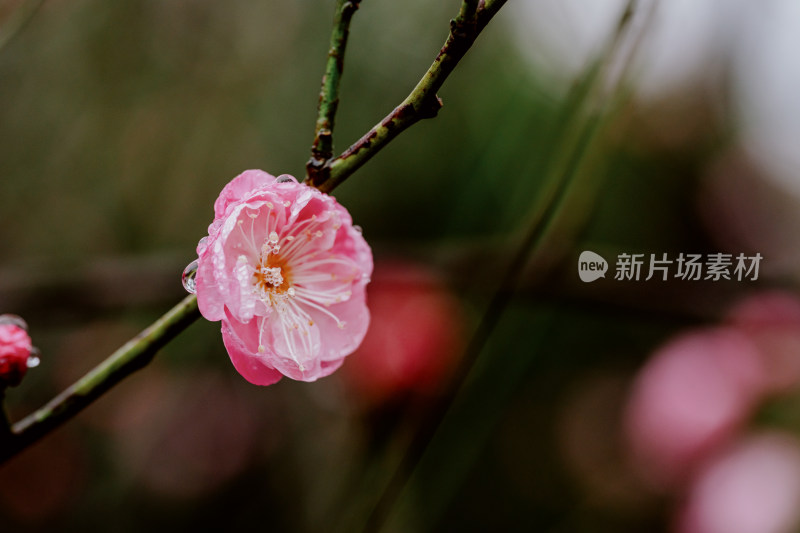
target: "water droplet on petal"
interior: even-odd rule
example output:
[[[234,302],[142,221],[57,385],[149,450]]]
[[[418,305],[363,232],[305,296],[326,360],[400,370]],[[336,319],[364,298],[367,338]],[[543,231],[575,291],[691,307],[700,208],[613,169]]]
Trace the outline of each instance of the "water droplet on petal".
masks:
[[[185,268],[182,274],[182,282],[184,289],[188,292],[192,294],[196,294],[196,275],[198,267],[198,260],[194,260]]]
[[[278,176],[276,181],[278,182],[276,183],[283,183],[292,182],[297,183],[297,179],[292,176],[287,174],[283,174],[279,176]]]
[[[29,356],[26,362],[27,368],[33,368],[38,367],[41,361],[40,359],[41,351],[37,347],[33,346],[31,349]]]
[[[356,225],[354,225],[353,228],[358,234],[362,234],[363,232],[362,228],[360,226]]]
[[[18,315],[10,314],[2,314],[0,317],[0,324],[7,324],[16,326],[28,332],[28,326],[24,319]]]
[[[203,236],[198,242],[198,246],[202,246],[203,245],[207,242],[209,238],[208,236]]]

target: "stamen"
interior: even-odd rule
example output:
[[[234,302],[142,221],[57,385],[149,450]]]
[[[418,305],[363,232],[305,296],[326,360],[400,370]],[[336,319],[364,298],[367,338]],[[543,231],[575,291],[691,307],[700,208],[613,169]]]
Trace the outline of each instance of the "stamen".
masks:
[[[338,264],[348,266],[356,270],[353,261],[339,258],[328,258],[314,261],[307,261],[293,266],[293,272],[297,273],[324,265],[331,265]]]
[[[338,317],[328,310],[321,306],[308,299],[298,295],[297,299],[304,304],[314,308],[332,318],[337,324],[340,328],[344,328],[344,323]]]
[[[316,214],[311,216],[311,217],[299,223],[292,228],[292,232],[284,238],[289,242],[295,241],[297,236],[305,232],[310,230],[311,226],[318,223]],[[298,251],[301,251],[306,241],[299,239],[285,250],[285,257],[287,260],[295,256]],[[307,229],[306,226],[310,226]]]
[[[259,327],[259,336],[258,340],[259,344],[258,349],[259,353],[264,353],[265,349],[263,343],[263,335],[266,323],[266,317],[260,317],[261,323]]]
[[[260,269],[262,270],[264,282],[271,285],[275,287],[279,287],[283,283],[283,279],[282,272],[280,267],[268,267]]]
[[[352,291],[345,289],[335,287],[327,290],[321,289],[312,290],[298,285],[295,293],[303,297],[311,299],[323,305],[328,306],[334,303],[339,303],[350,298],[352,294]]]
[[[243,225],[244,221],[241,219],[237,220],[237,226],[241,232],[242,236],[247,244],[252,250],[256,254],[259,248],[256,243],[253,233],[254,222],[255,218],[252,213],[248,213],[248,215],[251,219],[251,223],[250,230],[249,234],[244,231]],[[240,248],[242,246],[237,246]]]

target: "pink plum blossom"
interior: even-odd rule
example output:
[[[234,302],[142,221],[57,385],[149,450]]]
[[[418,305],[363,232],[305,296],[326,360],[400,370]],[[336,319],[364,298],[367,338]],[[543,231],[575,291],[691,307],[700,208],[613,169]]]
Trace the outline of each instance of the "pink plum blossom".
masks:
[[[762,368],[758,349],[747,336],[733,328],[714,328],[688,333],[672,340],[657,351],[637,377],[634,383],[625,418],[627,438],[638,466],[646,478],[657,488],[674,488],[687,480],[698,465],[736,432],[746,420],[760,399]]]
[[[347,212],[335,199],[288,176],[274,177],[260,170],[247,170],[225,186],[215,203],[215,219],[209,227],[209,236],[198,244],[198,267],[195,280],[199,309],[205,319],[222,322],[222,337],[233,364],[248,381],[260,385],[274,384],[284,375],[296,380],[311,381],[330,374],[359,346],[367,330],[370,315],[365,302],[365,293],[373,268],[372,252]]]
[[[14,386],[20,383],[27,371],[30,356],[33,349],[31,339],[26,330],[17,323],[12,322],[0,321],[0,385],[10,385]]]
[[[734,444],[703,466],[689,492],[687,502],[681,514],[676,528],[679,533],[788,533],[797,531],[800,524],[800,444],[792,437],[776,431],[749,436]]]

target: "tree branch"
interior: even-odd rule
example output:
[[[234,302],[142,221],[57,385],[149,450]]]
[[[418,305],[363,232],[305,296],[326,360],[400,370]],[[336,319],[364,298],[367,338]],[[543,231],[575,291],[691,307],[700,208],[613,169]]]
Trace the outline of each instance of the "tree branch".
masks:
[[[479,0],[464,0],[462,2],[457,20],[468,20],[473,19],[477,11],[479,4]]]
[[[155,353],[185,329],[200,316],[195,295],[190,295],[147,328],[120,348],[96,367],[75,383],[38,410],[12,426],[12,431],[0,439],[0,462],[4,462],[75,415],[97,398],[130,374],[146,366],[152,359]]]
[[[339,101],[339,86],[344,64],[344,55],[349,33],[349,27],[352,17],[359,6],[360,0],[337,0],[328,56],[325,72],[322,81],[319,99],[318,114],[315,129],[315,137],[311,149],[312,155],[306,166],[307,177],[311,180],[320,179],[316,176],[325,170],[327,164],[333,155],[333,133],[335,117]]]
[[[435,117],[443,103],[436,93],[475,41],[477,37],[500,8],[505,4],[506,0],[495,0],[491,2],[479,2],[475,0],[463,0],[458,16],[450,24],[450,34],[436,58],[415,87],[402,103],[354,144],[339,156],[331,161],[320,171],[308,176],[307,182],[324,192],[330,192],[403,131],[422,119]]]

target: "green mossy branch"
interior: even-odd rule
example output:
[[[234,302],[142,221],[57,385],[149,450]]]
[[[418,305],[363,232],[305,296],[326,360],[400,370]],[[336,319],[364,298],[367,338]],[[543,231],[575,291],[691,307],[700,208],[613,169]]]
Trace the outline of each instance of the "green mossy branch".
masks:
[[[462,3],[457,18],[451,21],[448,38],[431,65],[409,95],[390,113],[362,137],[339,156],[329,161],[321,168],[309,173],[306,181],[323,192],[330,192],[370,159],[387,144],[409,127],[423,119],[435,117],[442,104],[436,93],[475,41],[481,32],[501,7],[505,4],[506,0],[498,0],[483,3],[473,0],[466,0]]]
[[[312,155],[306,166],[307,170],[307,175],[313,179],[318,173],[322,172],[333,155],[333,132],[336,113],[339,101],[339,85],[344,66],[344,57],[349,31],[350,23],[355,12],[359,6],[360,0],[337,0],[326,66],[319,97],[318,116],[315,129],[315,136],[312,146]]]
[[[93,401],[130,374],[146,366],[153,358],[156,352],[196,320],[200,316],[195,295],[187,297],[155,322],[129,341],[79,380],[50,401],[44,406],[11,426],[11,432],[0,438],[0,463],[7,460],[57,427],[74,416]]]

